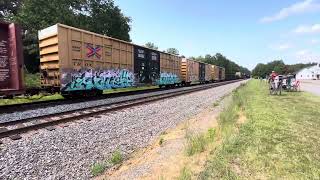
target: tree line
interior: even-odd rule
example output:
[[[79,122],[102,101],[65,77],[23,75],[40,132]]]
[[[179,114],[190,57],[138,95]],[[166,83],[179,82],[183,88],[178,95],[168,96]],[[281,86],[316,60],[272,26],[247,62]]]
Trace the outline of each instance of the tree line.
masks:
[[[214,54],[216,55],[210,55],[208,54],[203,57],[202,56],[196,57],[190,57],[190,59],[191,59],[214,65],[215,65],[226,68],[225,69],[226,77],[226,79],[233,79],[237,78],[236,76],[236,72],[241,72],[242,75],[245,75],[249,77],[251,73],[249,69],[246,68],[241,66],[230,60],[221,54],[219,53]],[[151,42],[149,42],[145,44],[145,48],[146,47],[153,49],[158,50],[158,46]],[[179,55],[179,51],[175,48],[168,48],[165,52],[173,54]]]
[[[297,73],[301,69],[315,65],[317,64],[315,63],[309,63],[305,64],[301,63],[289,65],[287,65],[281,60],[275,60],[265,64],[261,63],[257,64],[255,68],[252,71],[252,76],[258,78],[256,77],[261,77],[263,78],[270,75],[272,71],[274,71],[279,74],[285,74],[283,75],[289,74],[293,74]]]
[[[164,52],[176,55],[179,55],[179,51],[175,48],[167,48],[169,49],[162,51]],[[145,47],[150,48],[155,50],[159,50],[158,45],[157,47],[154,43],[150,42],[147,42],[145,45]]]
[[[48,27],[57,23],[60,23],[101,34],[126,41],[131,41],[129,33],[131,29],[130,24],[133,20],[129,17],[124,15],[119,7],[115,5],[113,0],[8,0],[0,0],[0,21],[14,22],[22,26],[23,32],[23,42],[25,66],[29,72],[34,73],[39,71],[39,58],[38,31]],[[233,78],[236,72],[241,72],[248,75],[250,74],[250,70],[238,65],[221,54],[217,53],[215,56],[207,55],[203,57],[200,56],[194,59],[226,68],[226,78]],[[179,55],[179,51],[175,48],[169,48],[163,52]],[[159,49],[154,43],[148,43],[144,46],[154,49]]]
[[[203,57],[202,56],[196,57],[191,57],[192,59],[214,65],[215,65],[226,68],[225,69],[226,79],[233,79],[237,78],[236,76],[236,72],[241,72],[241,74],[249,77],[251,73],[250,70],[237,64],[220,53],[215,53],[217,54],[213,55],[208,54]]]
[[[39,30],[46,28],[57,23],[60,23],[86,30],[105,35],[115,38],[127,41],[131,41],[129,34],[131,18],[124,15],[119,7],[115,5],[113,0],[0,0],[0,20],[3,21],[14,22],[22,26],[23,32],[24,58],[26,67],[29,72],[35,72],[39,71],[39,54],[37,34]]]

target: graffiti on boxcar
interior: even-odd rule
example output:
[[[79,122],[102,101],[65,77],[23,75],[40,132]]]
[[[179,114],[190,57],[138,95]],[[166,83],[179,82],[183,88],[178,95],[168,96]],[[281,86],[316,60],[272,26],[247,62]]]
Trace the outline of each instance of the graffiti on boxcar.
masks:
[[[179,83],[180,81],[179,77],[176,74],[172,73],[160,73],[160,78],[158,84],[161,85],[172,84]]]
[[[69,72],[64,72],[62,78],[62,91],[85,90],[99,89],[100,90],[108,89],[121,88],[130,87],[134,85],[134,74],[128,70],[124,69],[99,70],[95,71],[91,69],[87,69],[89,70],[80,70],[79,72],[75,72],[67,73]]]

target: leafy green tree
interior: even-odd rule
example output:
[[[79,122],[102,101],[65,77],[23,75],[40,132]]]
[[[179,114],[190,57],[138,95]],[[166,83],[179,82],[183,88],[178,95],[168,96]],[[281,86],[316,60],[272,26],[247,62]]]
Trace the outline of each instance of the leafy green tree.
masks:
[[[240,72],[243,74],[250,76],[251,72],[248,69],[241,66],[230,60],[224,56],[220,53],[216,53],[215,55],[206,54],[204,57],[200,56],[194,59],[204,62],[210,64],[211,64],[226,68],[225,69],[226,77],[228,79],[232,79],[236,78],[235,76],[236,72]]]
[[[168,53],[172,54],[179,55],[179,51],[175,48],[169,48],[165,51]]]
[[[265,77],[271,74],[272,71],[274,71],[278,73],[279,74],[283,74],[285,75],[291,73],[289,74],[294,74],[300,70],[306,67],[307,67],[317,64],[315,63],[310,63],[306,64],[298,63],[300,64],[287,65],[281,60],[276,60],[269,62],[266,64],[258,63],[256,66],[252,71],[252,75],[256,77]]]
[[[158,50],[158,46],[157,46],[153,43],[151,42],[149,42],[145,44],[145,47],[153,49]]]
[[[8,21],[10,21],[12,17],[18,13],[18,11],[22,4],[22,0],[0,0],[0,19]]]
[[[116,38],[127,41],[131,41],[129,35],[131,19],[123,14],[118,6],[115,5],[113,0],[49,0],[14,0],[10,1],[4,0],[0,0],[0,16],[1,20],[8,20],[13,21],[21,25],[24,33],[23,38],[25,62],[29,71],[37,71],[39,66],[38,43],[38,31],[55,24],[60,23],[83,29]]]

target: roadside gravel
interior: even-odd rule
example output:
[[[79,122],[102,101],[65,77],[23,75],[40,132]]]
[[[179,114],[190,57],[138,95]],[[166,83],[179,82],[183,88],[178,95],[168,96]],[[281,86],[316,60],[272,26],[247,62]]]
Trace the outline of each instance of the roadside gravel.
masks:
[[[91,177],[90,168],[94,163],[104,161],[110,157],[111,153],[118,149],[125,155],[132,153],[135,149],[147,146],[148,144],[162,132],[180,122],[197,114],[202,110],[210,106],[221,97],[229,93],[240,85],[240,81],[235,83],[170,99],[159,101],[151,104],[138,106],[110,114],[105,114],[98,117],[91,118],[91,122],[83,120],[76,123],[72,123],[66,127],[60,127],[53,131],[40,130],[32,136],[25,136],[21,139],[16,141],[5,140],[0,147],[0,179],[87,179]]]

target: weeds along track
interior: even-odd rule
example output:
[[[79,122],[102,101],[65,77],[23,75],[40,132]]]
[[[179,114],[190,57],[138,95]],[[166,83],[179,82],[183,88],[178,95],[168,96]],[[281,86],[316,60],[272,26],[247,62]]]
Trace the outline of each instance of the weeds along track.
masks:
[[[55,130],[55,125],[90,117],[100,114],[119,110],[135,106],[153,102],[160,100],[174,97],[190,93],[224,85],[240,81],[241,80],[235,80],[231,81],[222,82],[201,86],[197,86],[185,88],[171,90],[154,93],[150,93],[144,94],[134,98],[130,98],[111,103],[94,105],[87,107],[55,113],[42,114],[38,116],[32,117],[25,117],[18,120],[0,122],[0,139],[2,138],[9,137],[13,140],[19,139],[21,138],[20,134],[25,133],[32,130],[36,130],[42,128],[46,128],[49,130]]]

